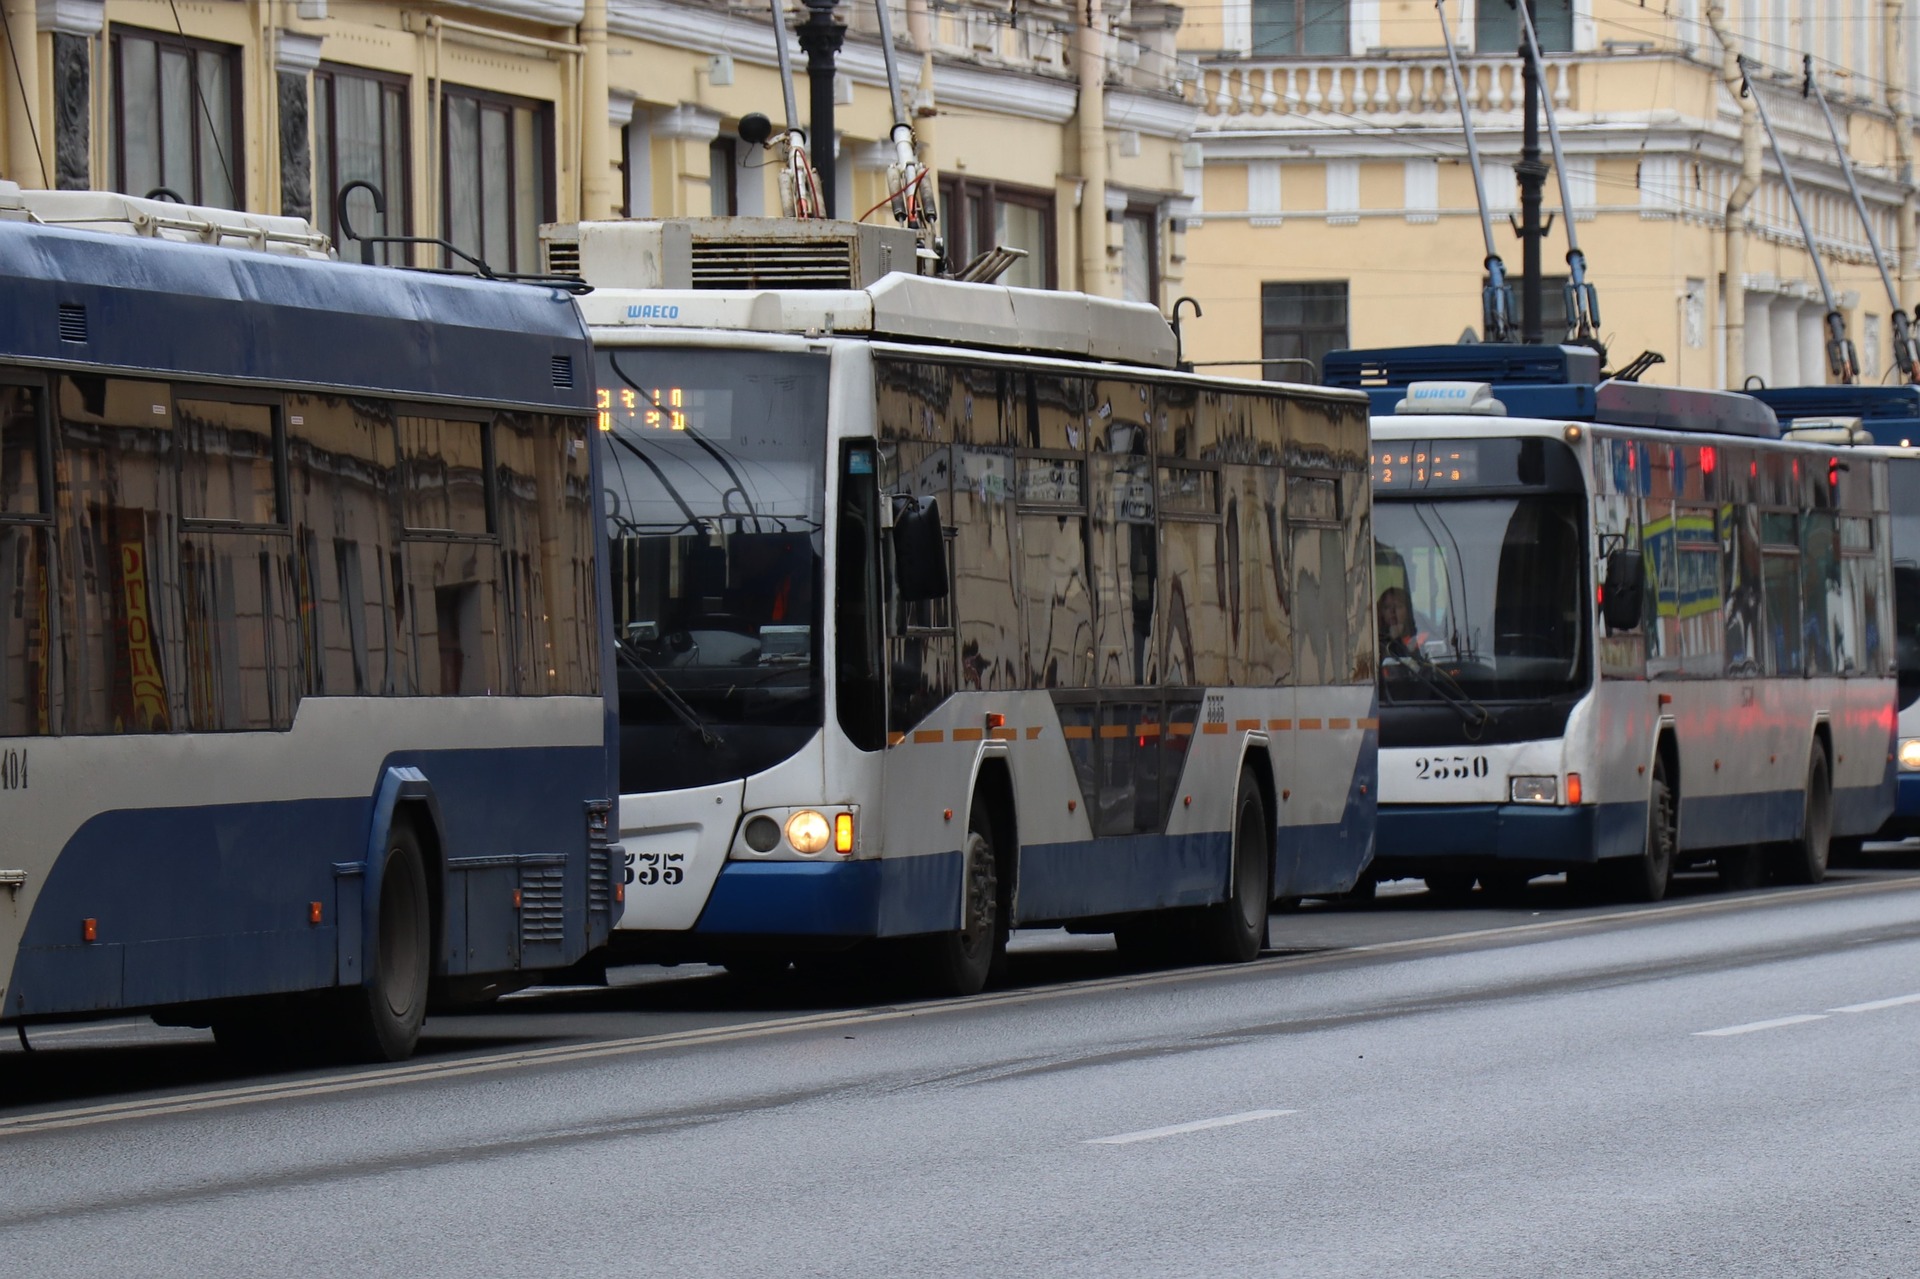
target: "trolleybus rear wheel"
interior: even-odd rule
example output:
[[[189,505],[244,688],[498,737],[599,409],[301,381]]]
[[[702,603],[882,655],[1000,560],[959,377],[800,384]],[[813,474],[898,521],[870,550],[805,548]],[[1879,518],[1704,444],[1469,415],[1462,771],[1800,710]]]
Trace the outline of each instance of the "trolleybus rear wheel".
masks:
[[[1632,901],[1655,902],[1664,898],[1671,884],[1677,846],[1677,813],[1664,756],[1656,754],[1649,796],[1648,819],[1645,848],[1641,855],[1620,860],[1613,868],[1620,894]]]
[[[1831,796],[1830,777],[1825,751],[1816,743],[1810,755],[1803,804],[1802,832],[1798,839],[1779,848],[1775,862],[1776,873],[1782,881],[1795,884],[1812,884],[1822,882],[1828,869],[1831,839]]]
[[[1192,949],[1197,957],[1209,962],[1240,963],[1255,959],[1266,945],[1269,908],[1271,903],[1272,843],[1264,799],[1253,770],[1242,768],[1232,841],[1233,876],[1226,901],[1205,908],[1192,919]]]
[[[426,877],[417,837],[409,825],[397,822],[388,837],[374,928],[372,953],[367,956],[364,984],[340,991],[336,1029],[341,1049],[357,1060],[402,1061],[413,1053],[425,1016],[431,968],[431,925]]]
[[[1007,940],[1007,923],[1001,917],[998,875],[991,819],[978,798],[971,807],[963,865],[963,919],[961,929],[918,939],[920,983],[929,993],[940,996],[967,996],[983,989]]]

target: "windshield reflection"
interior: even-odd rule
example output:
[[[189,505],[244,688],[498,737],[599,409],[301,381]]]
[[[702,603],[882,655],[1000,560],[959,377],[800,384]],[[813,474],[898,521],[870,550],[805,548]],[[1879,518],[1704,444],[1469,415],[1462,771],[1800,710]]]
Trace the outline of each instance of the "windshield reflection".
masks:
[[[1511,498],[1450,499],[1439,501],[1382,500],[1376,503],[1376,617],[1380,635],[1382,696],[1385,702],[1431,702],[1444,695],[1420,668],[1428,664],[1464,695],[1482,701],[1546,697],[1583,686],[1586,676],[1583,546],[1579,501],[1563,495],[1530,495]]]

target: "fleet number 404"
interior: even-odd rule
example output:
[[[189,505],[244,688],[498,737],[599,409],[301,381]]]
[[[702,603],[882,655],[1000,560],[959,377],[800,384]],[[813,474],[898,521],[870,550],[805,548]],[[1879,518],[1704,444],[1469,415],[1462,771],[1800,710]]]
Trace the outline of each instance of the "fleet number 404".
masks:
[[[1417,757],[1413,760],[1416,780],[1459,780],[1488,777],[1490,770],[1487,757],[1483,755],[1453,755],[1449,756]]]
[[[28,753],[25,748],[0,750],[0,790],[25,790],[28,785]]]

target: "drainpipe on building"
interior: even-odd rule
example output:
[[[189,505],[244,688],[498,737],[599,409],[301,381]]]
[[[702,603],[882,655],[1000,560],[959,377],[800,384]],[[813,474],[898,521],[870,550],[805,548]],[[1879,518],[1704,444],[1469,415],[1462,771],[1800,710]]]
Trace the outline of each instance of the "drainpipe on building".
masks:
[[[43,149],[51,140],[41,140],[36,132],[39,112],[37,0],[0,0],[5,5],[7,29],[14,43],[3,69],[7,91],[4,105],[7,121],[7,167],[4,175],[25,188],[50,189],[54,186]]]
[[[1912,305],[1916,244],[1916,218],[1920,213],[1916,206],[1912,150],[1913,121],[1907,110],[1907,89],[1902,35],[1904,0],[1884,0],[1883,54],[1885,59],[1885,99],[1892,114],[1899,179],[1903,193],[1896,240],[1897,256],[1896,270],[1900,305],[1904,308]]]
[[[608,0],[586,0],[577,36],[582,47],[581,83],[582,89],[581,124],[582,131],[580,213],[581,220],[607,219],[618,215],[618,192],[613,178],[610,139],[608,68]]]
[[[1706,21],[1718,39],[1723,52],[1722,75],[1741,111],[1741,174],[1726,204],[1724,232],[1725,242],[1724,260],[1723,319],[1726,335],[1726,385],[1737,390],[1745,381],[1744,269],[1746,241],[1746,209],[1759,185],[1762,169],[1761,136],[1756,105],[1743,94],[1739,52],[1726,25],[1726,12],[1723,0],[1715,0],[1707,6]]]
[[[1107,175],[1104,92],[1106,65],[1101,0],[1080,0],[1082,9],[1075,37],[1075,54],[1079,79],[1078,128],[1082,184],[1078,225],[1082,292],[1097,296],[1109,296],[1107,265],[1106,197]]]

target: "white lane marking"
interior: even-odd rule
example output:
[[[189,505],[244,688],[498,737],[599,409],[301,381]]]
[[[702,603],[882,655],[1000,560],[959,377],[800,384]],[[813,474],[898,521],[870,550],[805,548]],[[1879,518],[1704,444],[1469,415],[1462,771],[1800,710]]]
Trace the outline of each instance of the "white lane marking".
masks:
[[[1297,1114],[1298,1110],[1284,1109],[1270,1109],[1246,1112],[1152,1129],[1089,1140],[1083,1144],[1125,1145],[1195,1132],[1243,1124]]]
[[[1172,986],[1222,977],[1254,978],[1281,968],[1291,971],[1348,961],[1357,956],[1413,955],[1457,947],[1461,942],[1545,936],[1806,903],[1914,891],[1916,880],[1902,879],[1833,883],[1772,896],[1720,897],[1519,924],[1362,945],[1300,955],[1272,955],[1247,964],[1212,965],[1164,972],[1086,979],[1045,987],[900,1006],[802,1015],[730,1026],[500,1052],[450,1061],[420,1062],[313,1080],[214,1089],[0,1118],[0,1138],[114,1122],[176,1116],[247,1104],[310,1099],[420,1081],[464,1077],[760,1039],[782,1035],[908,1020],[933,1015],[1029,1005],[1102,992]]]
[[[1798,1014],[1788,1016],[1697,1032],[1693,1032],[1696,1036],[1717,1037],[1735,1036],[1827,1019],[1827,1014]]]
[[[1828,1013],[1858,1014],[1911,1004],[1920,1003],[1920,993],[1917,993],[1828,1009]]]

